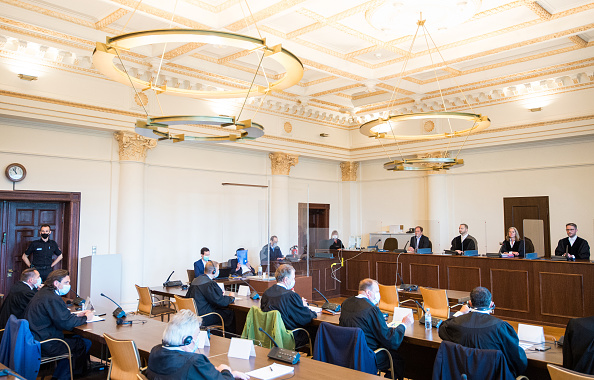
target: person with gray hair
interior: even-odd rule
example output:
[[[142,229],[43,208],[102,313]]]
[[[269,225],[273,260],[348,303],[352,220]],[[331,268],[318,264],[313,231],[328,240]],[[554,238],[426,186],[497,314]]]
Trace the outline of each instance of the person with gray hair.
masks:
[[[443,322],[439,328],[439,337],[443,340],[450,341],[469,348],[500,350],[505,357],[510,370],[516,377],[522,374],[527,369],[527,358],[523,348],[519,347],[519,339],[514,329],[510,324],[491,315],[495,307],[490,291],[483,287],[476,287],[471,291],[469,304],[464,306],[451,318]]]
[[[210,362],[206,356],[195,352],[198,347],[198,336],[200,332],[201,318],[189,310],[180,310],[168,323],[163,333],[162,343],[152,348],[150,353],[146,373],[149,380],[173,379],[180,380],[186,379],[199,380],[250,379],[247,375],[241,372],[233,371],[228,365],[222,364],[216,367]]]

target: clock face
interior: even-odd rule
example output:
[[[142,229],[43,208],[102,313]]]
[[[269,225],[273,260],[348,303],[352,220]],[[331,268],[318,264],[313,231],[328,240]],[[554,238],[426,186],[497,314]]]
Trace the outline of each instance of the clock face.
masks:
[[[23,180],[25,178],[26,174],[26,170],[23,165],[14,163],[7,166],[5,173],[8,179],[14,182],[18,182]]]

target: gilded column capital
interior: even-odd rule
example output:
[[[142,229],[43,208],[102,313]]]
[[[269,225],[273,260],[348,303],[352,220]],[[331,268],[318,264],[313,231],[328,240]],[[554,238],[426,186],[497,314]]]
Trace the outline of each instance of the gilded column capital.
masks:
[[[119,157],[120,161],[131,161],[144,162],[147,154],[147,150],[157,146],[157,140],[144,137],[133,132],[123,131],[114,132],[114,138],[118,141],[119,149]]]
[[[271,167],[272,175],[289,175],[290,168],[298,163],[298,155],[295,155],[278,152],[268,154],[271,161]]]
[[[357,173],[359,166],[359,162],[347,161],[345,162],[341,162],[340,165],[341,170],[342,174],[342,181],[357,181]]]

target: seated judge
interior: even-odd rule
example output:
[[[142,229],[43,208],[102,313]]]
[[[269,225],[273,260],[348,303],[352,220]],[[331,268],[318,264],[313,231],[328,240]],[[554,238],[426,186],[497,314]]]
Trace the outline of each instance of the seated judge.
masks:
[[[404,363],[402,359],[396,351],[399,347],[403,339],[405,333],[406,325],[413,323],[412,317],[408,315],[404,318],[400,324],[394,328],[388,327],[382,313],[377,305],[380,300],[380,296],[378,282],[368,278],[360,281],[358,291],[358,295],[347,299],[342,304],[339,325],[346,327],[357,327],[362,329],[365,335],[367,344],[372,351],[382,347],[389,350],[393,360],[395,374],[398,379],[402,379],[404,371]],[[376,364],[379,370],[384,372],[389,371],[389,359],[386,353],[382,351],[376,355]]]
[[[511,227],[508,229],[508,233],[500,249],[500,253],[507,253],[512,254],[516,257],[524,257],[526,252],[525,251],[525,245],[523,240],[522,240],[518,231],[515,227]]]
[[[204,269],[206,264],[210,259],[210,251],[207,247],[203,247],[200,252],[201,258],[201,259],[195,262],[194,263],[194,276],[197,277],[200,275],[204,274]]]
[[[233,371],[230,367],[224,364],[215,367],[206,356],[195,352],[198,346],[198,337],[200,330],[201,318],[189,310],[182,310],[173,316],[163,332],[162,343],[154,347],[150,352],[146,374],[149,380],[171,379],[186,380],[200,380],[249,379],[249,376],[237,371]]]
[[[494,305],[490,291],[483,287],[477,287],[472,290],[468,306],[464,305],[453,317],[443,322],[439,328],[439,338],[453,342],[469,348],[486,349],[492,349],[501,351],[505,357],[510,370],[516,377],[524,373],[527,367],[527,358],[525,352],[519,345],[519,339],[514,329],[510,324],[491,315]]]
[[[411,237],[410,241],[410,245],[408,249],[409,252],[415,252],[419,249],[427,248],[431,248],[431,243],[428,237],[423,234],[423,227],[419,226],[415,226],[415,236]]]
[[[194,279],[189,288],[186,295],[187,298],[194,298],[197,308],[198,314],[202,315],[213,312],[220,314],[223,319],[225,331],[235,333],[235,312],[226,306],[234,302],[235,298],[230,296],[225,296],[219,286],[214,280],[219,274],[218,263],[214,261],[208,261],[205,266],[204,273]],[[215,325],[220,323],[220,319],[215,315],[210,315],[203,318],[202,323],[205,326]]]
[[[460,235],[455,237],[451,242],[451,246],[450,250],[455,251],[461,255],[464,251],[472,250],[476,250],[477,248],[475,244],[475,238],[468,234],[468,225],[464,223],[459,225],[459,231]]]
[[[87,320],[93,318],[93,311],[87,310],[72,314],[61,297],[67,295],[71,289],[69,271],[62,269],[58,269],[49,274],[43,286],[35,295],[25,310],[24,317],[29,323],[30,329],[36,341],[41,341],[53,338],[57,338],[66,341],[72,353],[72,362],[74,375],[81,375],[89,359],[89,350],[91,346],[91,342],[76,335],[65,337],[63,331],[69,331],[78,326],[86,324]],[[68,351],[62,342],[52,341],[41,345],[41,356],[58,356],[64,354]],[[61,359],[57,364],[53,376],[59,380],[70,380],[70,371],[68,359]]]
[[[289,330],[305,327],[316,317],[316,313],[309,309],[307,301],[292,290],[295,285],[295,270],[293,266],[286,264],[282,264],[276,269],[275,276],[277,284],[267,289],[262,296],[260,307],[265,312],[277,309],[280,313],[285,326]],[[302,331],[298,331],[294,333],[296,347],[301,347],[308,344],[308,336]]]
[[[260,261],[261,265],[269,264],[268,263],[269,252],[270,254],[270,262],[271,262],[283,259],[283,256],[279,247],[278,246],[278,237],[273,235],[270,239],[270,243],[261,248],[260,255]]]
[[[584,239],[577,236],[578,229],[576,223],[568,223],[566,226],[566,232],[569,237],[559,240],[558,245],[555,250],[555,255],[560,256],[565,256],[570,258],[579,259],[585,259],[589,260],[590,256],[590,248],[588,242]]]
[[[237,252],[245,250],[245,248],[238,248],[235,254],[235,258],[230,259],[229,262],[231,270],[230,275],[237,276],[245,276],[256,275],[255,269],[250,265],[249,260],[244,264],[238,261]]]
[[[14,314],[17,319],[23,319],[25,309],[41,285],[41,278],[39,272],[32,268],[27,268],[21,273],[20,281],[16,283],[11,287],[9,292],[4,301],[0,310],[0,328],[4,328],[10,316]]]
[[[338,232],[335,230],[333,230],[331,236],[332,243],[329,248],[329,249],[333,250],[344,249],[344,246],[342,242],[338,237]]]

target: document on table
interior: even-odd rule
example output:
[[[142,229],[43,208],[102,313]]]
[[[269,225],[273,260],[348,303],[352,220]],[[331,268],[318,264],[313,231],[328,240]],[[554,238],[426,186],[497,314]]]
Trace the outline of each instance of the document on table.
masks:
[[[294,368],[290,366],[283,365],[275,363],[271,364],[271,365],[255,370],[246,373],[248,376],[264,380],[272,379],[286,375],[294,372]]]
[[[308,306],[310,310],[318,314],[320,314],[322,312],[322,308],[321,307],[317,307],[312,305],[310,305]]]
[[[94,315],[92,319],[88,320],[87,319],[87,323],[95,322],[100,321],[104,321],[105,319],[106,318],[99,317],[96,315]]]
[[[526,350],[534,345],[534,343],[530,342],[519,342],[519,346],[524,350]]]

